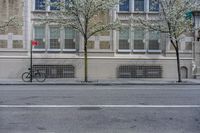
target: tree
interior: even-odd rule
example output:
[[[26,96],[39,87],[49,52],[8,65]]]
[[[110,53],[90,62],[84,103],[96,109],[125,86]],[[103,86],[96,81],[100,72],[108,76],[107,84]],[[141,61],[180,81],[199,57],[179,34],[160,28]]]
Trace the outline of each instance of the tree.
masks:
[[[137,19],[132,18],[132,21],[133,25],[141,26],[150,30],[154,30],[158,31],[162,33],[167,33],[169,36],[170,41],[173,46],[175,50],[176,55],[177,65],[178,82],[182,82],[181,78],[180,65],[179,48],[181,37],[185,32],[191,32],[194,30],[193,28],[191,16],[191,11],[197,7],[198,5],[196,0],[159,0],[160,8],[160,10],[159,15],[155,18],[146,19],[140,17]],[[157,0],[155,1],[154,5],[159,3],[156,3]]]
[[[105,22],[105,20],[99,19],[99,16],[103,14],[109,13],[110,9],[112,9],[119,3],[118,0],[67,0],[64,2],[56,2],[50,3],[50,6],[54,7],[55,11],[52,11],[50,15],[42,19],[39,20],[47,22],[52,23],[72,28],[77,31],[83,36],[84,40],[84,81],[88,83],[88,52],[87,54],[88,39],[92,36],[98,33],[105,31],[112,30],[119,27],[119,21],[115,21]]]
[[[0,22],[0,32],[4,32],[6,29],[7,28],[11,26],[16,27],[20,26],[20,25],[16,19],[16,17],[12,17],[10,18],[6,21]]]

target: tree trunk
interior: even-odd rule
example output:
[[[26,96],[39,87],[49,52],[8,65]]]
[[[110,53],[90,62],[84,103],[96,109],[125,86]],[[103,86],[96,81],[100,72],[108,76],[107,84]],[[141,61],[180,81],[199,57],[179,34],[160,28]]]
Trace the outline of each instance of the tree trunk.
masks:
[[[88,64],[87,51],[87,39],[88,38],[84,37],[84,73],[85,71],[84,76],[84,81],[87,82],[88,82]]]
[[[177,60],[177,64],[178,78],[178,82],[182,82],[181,77],[180,63],[179,52],[179,48],[178,47],[175,49],[176,53]]]

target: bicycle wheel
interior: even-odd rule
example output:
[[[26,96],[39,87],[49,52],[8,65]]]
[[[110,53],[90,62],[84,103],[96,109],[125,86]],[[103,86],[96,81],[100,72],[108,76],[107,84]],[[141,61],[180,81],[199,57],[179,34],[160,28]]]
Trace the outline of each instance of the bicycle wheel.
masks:
[[[29,82],[30,80],[30,73],[28,72],[24,72],[22,75],[22,80],[25,82]]]
[[[35,73],[35,77],[38,82],[44,82],[46,79],[46,75],[42,73]]]

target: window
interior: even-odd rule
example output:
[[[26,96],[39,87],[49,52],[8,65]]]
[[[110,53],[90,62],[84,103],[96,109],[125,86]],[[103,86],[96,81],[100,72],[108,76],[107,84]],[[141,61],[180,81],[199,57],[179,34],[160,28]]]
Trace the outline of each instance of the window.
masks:
[[[60,5],[59,7],[60,0],[49,0],[51,1],[50,10],[60,10]]]
[[[136,29],[138,28],[134,29],[134,50],[144,50],[145,49],[145,45],[144,40],[145,36],[144,29]]]
[[[135,10],[136,11],[144,11],[144,0],[135,0],[135,8],[134,6]]]
[[[121,2],[119,8],[120,11],[129,11],[129,0],[121,0]]]
[[[0,40],[0,48],[7,48],[7,40]]]
[[[100,41],[100,49],[110,49],[110,42],[108,41]]]
[[[160,50],[160,42],[159,41],[160,37],[160,33],[157,31],[149,31],[149,50]]]
[[[45,10],[45,0],[35,0],[35,10]]]
[[[149,3],[149,11],[159,11],[159,0],[150,0]]]
[[[75,36],[75,31],[73,29],[69,28],[65,28],[65,42],[64,49],[75,49],[75,40],[74,42]]]
[[[50,27],[50,49],[60,49],[60,29],[57,27]]]
[[[119,36],[119,49],[129,49],[130,48],[129,45],[129,28],[127,27],[125,28],[124,29],[120,31]]]
[[[38,41],[39,43],[39,45],[33,47],[36,49],[45,49],[45,27],[43,26],[35,26],[34,29],[34,40]]]
[[[13,40],[13,48],[18,49],[23,48],[23,41],[21,40]]]

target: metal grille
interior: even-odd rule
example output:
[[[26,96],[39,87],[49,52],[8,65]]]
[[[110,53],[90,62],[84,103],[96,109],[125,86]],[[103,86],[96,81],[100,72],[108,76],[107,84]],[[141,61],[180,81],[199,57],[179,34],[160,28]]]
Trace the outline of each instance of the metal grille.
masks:
[[[74,78],[75,76],[75,70],[74,66],[70,65],[33,65],[33,69],[34,71],[38,70],[42,73],[45,73],[47,78]]]
[[[118,70],[118,78],[162,78],[162,67],[160,66],[144,66],[132,65],[128,65],[126,66],[120,66]]]

